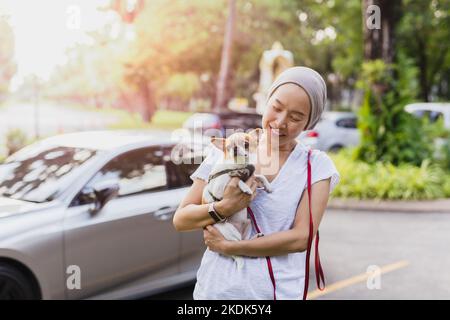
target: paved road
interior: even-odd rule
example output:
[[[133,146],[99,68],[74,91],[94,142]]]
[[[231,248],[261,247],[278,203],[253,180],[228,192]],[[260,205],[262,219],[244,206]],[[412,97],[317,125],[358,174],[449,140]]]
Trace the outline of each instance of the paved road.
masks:
[[[111,123],[117,122],[117,117],[112,115],[107,115],[95,112],[91,112],[47,103],[40,103],[39,106],[37,116],[33,104],[16,104],[4,106],[0,108],[0,147],[4,145],[4,140],[5,133],[14,128],[19,128],[25,132],[30,138],[35,136],[35,119],[38,118],[38,132],[41,137],[61,133],[87,130],[104,129]]]
[[[317,299],[450,299],[450,214],[442,213],[408,213],[378,212],[359,212],[328,210],[320,228],[321,241],[320,252],[326,278],[328,291],[321,295],[315,289],[313,273],[311,276],[310,297]],[[151,297],[149,299],[192,299],[193,286]],[[375,273],[367,272],[369,266],[377,266],[382,272],[378,282]],[[379,282],[381,288],[376,288]]]

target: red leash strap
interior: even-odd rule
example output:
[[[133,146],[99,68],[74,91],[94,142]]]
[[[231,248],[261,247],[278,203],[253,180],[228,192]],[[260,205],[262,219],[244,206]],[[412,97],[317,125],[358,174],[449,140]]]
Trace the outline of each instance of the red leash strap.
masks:
[[[276,298],[276,283],[274,275],[270,257],[268,256],[267,255],[266,259],[269,273],[270,277],[273,287],[273,294],[274,300],[278,300]],[[256,220],[252,211],[250,207],[247,207],[247,211],[250,216],[250,217],[257,232],[257,233],[261,233],[261,232],[256,222]]]
[[[307,179],[308,187],[309,211],[310,222],[309,225],[309,234],[308,241],[306,258],[305,275],[305,282],[303,294],[303,300],[306,300],[308,291],[309,281],[309,265],[313,231],[313,223],[311,205],[311,168],[310,157],[312,150],[310,149],[308,153],[308,164],[307,169],[308,175]],[[322,291],[325,287],[325,283],[323,270],[320,262],[319,249],[318,250],[319,242],[319,231],[317,231],[316,239],[315,244],[315,269],[317,285],[318,289]],[[268,255],[266,258],[269,273],[273,287],[273,292],[274,300],[276,300],[276,283],[274,275],[270,257]],[[247,209],[248,214],[249,214],[257,233],[261,233],[253,213],[249,206]],[[321,287],[321,281],[324,284]]]
[[[312,244],[313,230],[313,222],[311,200],[311,168],[310,157],[313,150],[309,149],[308,154],[308,163],[307,167],[308,173],[308,179],[307,183],[308,185],[309,219],[309,232],[307,250],[306,256],[305,277],[305,282],[303,294],[303,300],[306,300],[308,291],[309,281],[309,267],[311,248]],[[316,239],[315,244],[315,266],[316,280],[318,289],[322,291],[325,287],[325,283],[323,270],[320,262],[319,249],[318,250],[319,242],[319,231],[317,231]],[[321,287],[321,281],[324,284]]]

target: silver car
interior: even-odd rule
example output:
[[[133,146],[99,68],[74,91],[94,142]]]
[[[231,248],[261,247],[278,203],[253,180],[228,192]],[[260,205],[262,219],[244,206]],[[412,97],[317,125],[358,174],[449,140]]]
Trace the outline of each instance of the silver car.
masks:
[[[357,128],[357,115],[351,112],[340,112],[328,111],[323,113],[321,118],[314,129],[302,132],[297,139],[302,141],[306,145],[308,145],[315,149],[326,151],[334,152],[344,147],[355,146],[359,144],[360,138],[360,134]]]
[[[442,117],[444,125],[445,129],[450,129],[450,103],[433,103],[416,103],[410,104],[405,106],[405,111],[410,113],[420,118],[423,117],[429,118],[428,119],[431,124],[435,122]]]
[[[154,133],[112,132],[100,131],[67,134],[53,137],[31,145],[14,154],[0,166],[0,299],[110,299],[135,298],[159,292],[194,280],[204,249],[202,232],[179,233],[173,228],[172,217],[180,201],[187,191],[191,182],[188,176],[195,170],[196,164],[173,164],[170,155],[174,144],[167,133]]]

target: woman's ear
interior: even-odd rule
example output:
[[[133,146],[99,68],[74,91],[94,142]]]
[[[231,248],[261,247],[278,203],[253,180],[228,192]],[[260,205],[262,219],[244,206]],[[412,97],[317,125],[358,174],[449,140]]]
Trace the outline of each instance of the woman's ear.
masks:
[[[211,137],[211,143],[220,150],[222,150],[225,154],[226,152],[226,139],[224,138]]]

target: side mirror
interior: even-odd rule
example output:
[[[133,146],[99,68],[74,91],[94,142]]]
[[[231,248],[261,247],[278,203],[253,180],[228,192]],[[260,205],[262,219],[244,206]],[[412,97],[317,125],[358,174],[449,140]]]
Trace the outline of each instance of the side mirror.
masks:
[[[114,180],[105,181],[95,184],[91,191],[92,196],[93,194],[93,205],[89,210],[91,214],[95,214],[99,212],[109,201],[118,196],[119,190],[120,188],[118,182]]]

